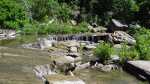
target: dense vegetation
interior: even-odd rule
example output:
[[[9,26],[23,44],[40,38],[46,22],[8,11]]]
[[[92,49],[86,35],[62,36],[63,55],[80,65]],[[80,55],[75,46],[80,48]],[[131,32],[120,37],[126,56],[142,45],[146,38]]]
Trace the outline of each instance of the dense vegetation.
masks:
[[[131,50],[126,48],[122,49],[121,53],[120,54],[123,58],[128,55],[132,58],[145,59],[149,60],[150,58],[150,46],[150,30],[147,28],[150,28],[150,1],[148,0],[0,0],[0,28],[6,28],[24,31],[27,34],[39,33],[40,34],[56,34],[81,33],[86,32],[88,31],[87,27],[87,23],[95,22],[96,23],[102,26],[108,26],[112,18],[118,19],[119,20],[128,24],[138,24],[142,26],[141,28],[134,28],[132,27],[127,31],[136,38],[137,42],[137,44]],[[97,50],[96,54],[97,56],[100,52],[104,58],[105,59],[107,59],[109,54],[110,46],[109,44],[103,44],[101,48],[100,45]],[[69,22],[74,19],[77,23],[77,25],[73,25]],[[131,53],[131,51],[133,52],[135,53]]]
[[[150,8],[150,4],[149,0],[83,0],[85,1],[81,0],[1,0],[0,3],[0,26],[3,28],[14,28],[12,29],[22,28],[26,26],[26,24],[30,24],[34,25],[38,23],[36,22],[47,22],[47,20],[49,20],[53,19],[57,20],[58,24],[61,22],[65,23],[72,19],[78,20],[76,21],[78,22],[84,21],[87,22],[95,22],[101,25],[107,26],[112,18],[115,18],[125,22],[129,24],[133,22],[135,22],[139,23],[144,26],[149,27],[150,22],[149,24],[150,15],[149,12]]]

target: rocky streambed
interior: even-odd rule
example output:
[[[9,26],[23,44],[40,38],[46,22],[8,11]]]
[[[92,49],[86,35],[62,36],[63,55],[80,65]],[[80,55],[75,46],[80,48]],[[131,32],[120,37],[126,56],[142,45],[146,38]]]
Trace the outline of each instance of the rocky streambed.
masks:
[[[2,49],[3,53],[2,56],[2,60],[4,56],[5,58],[5,60],[9,59],[10,61],[9,57],[7,59],[5,56],[11,56],[11,58],[17,59],[18,58],[23,60],[24,57],[28,57],[26,58],[32,61],[24,62],[26,61],[23,62],[26,63],[21,65],[26,67],[25,72],[35,74],[36,78],[42,81],[46,84],[97,84],[139,84],[143,83],[141,82],[132,76],[128,74],[121,70],[119,66],[116,64],[110,64],[104,65],[96,61],[93,55],[92,50],[96,48],[97,43],[88,40],[79,40],[78,38],[71,40],[64,40],[58,41],[53,39],[43,38],[35,42],[34,42],[27,44],[22,44],[20,40],[19,41],[19,46],[17,41],[17,45],[12,48],[11,47],[9,51],[6,51],[9,49]],[[125,37],[114,37],[109,41],[120,42],[128,40],[130,40],[127,42],[135,43],[134,39],[130,37],[129,38]],[[15,65],[20,66],[21,61],[13,61]],[[5,61],[2,61],[1,65],[5,65]],[[22,50],[20,54],[19,51],[21,51],[16,48],[20,48]],[[8,44],[12,42],[8,40]],[[111,35],[110,33],[111,37],[115,35]],[[26,65],[27,65],[30,64],[30,66],[27,66]],[[14,72],[14,74],[16,73],[18,72]],[[10,68],[5,68],[7,69],[11,68],[9,67]],[[21,68],[21,73],[22,71],[22,69]],[[15,55],[18,54],[20,55]],[[11,60],[10,63],[12,62]]]

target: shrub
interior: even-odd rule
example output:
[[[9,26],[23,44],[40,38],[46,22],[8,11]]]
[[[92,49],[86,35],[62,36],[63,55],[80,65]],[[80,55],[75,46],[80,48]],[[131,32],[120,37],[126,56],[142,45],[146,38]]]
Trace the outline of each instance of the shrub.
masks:
[[[138,51],[140,54],[140,59],[143,60],[150,60],[150,30],[145,28],[140,28],[142,29],[139,29],[136,33],[134,37],[136,38],[137,42],[136,47]]]
[[[15,29],[21,27],[19,26],[23,25],[23,21],[27,19],[24,8],[23,7],[20,3],[15,0],[0,0],[0,26],[4,28],[11,28]]]
[[[21,31],[22,32],[26,34],[36,34],[38,31],[38,27],[37,23],[31,23],[33,24],[29,23],[28,23],[24,24],[23,30],[22,28]]]
[[[101,45],[100,43],[94,51],[95,56],[99,58],[102,63],[106,63],[107,60],[110,59],[110,58],[112,51],[111,45],[107,43],[101,43]]]
[[[127,60],[132,60],[139,59],[139,54],[135,47],[133,45],[131,48],[124,44],[123,45],[123,46],[120,51],[119,54],[119,55],[121,59],[121,63],[123,63]]]
[[[87,24],[86,23],[82,23],[76,26],[72,26],[71,24],[67,23],[51,23],[53,24],[44,25],[40,25],[38,29],[38,33],[41,34],[70,34],[83,33],[88,31]]]

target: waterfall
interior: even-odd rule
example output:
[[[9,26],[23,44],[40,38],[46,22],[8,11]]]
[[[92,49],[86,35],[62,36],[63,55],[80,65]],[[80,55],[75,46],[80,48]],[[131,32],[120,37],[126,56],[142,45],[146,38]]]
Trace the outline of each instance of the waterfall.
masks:
[[[53,41],[66,41],[70,40],[81,41],[88,41],[95,42],[95,36],[91,35],[92,36],[88,36],[83,34],[77,34],[79,35],[76,34],[74,35],[49,35],[47,39]]]

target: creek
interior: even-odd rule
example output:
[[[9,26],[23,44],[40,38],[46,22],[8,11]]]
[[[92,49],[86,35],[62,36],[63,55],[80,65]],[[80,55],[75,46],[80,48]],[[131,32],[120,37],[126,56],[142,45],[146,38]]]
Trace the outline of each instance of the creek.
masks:
[[[6,56],[0,56],[0,75],[0,83],[11,84],[20,84],[22,80],[24,83],[21,84],[27,83],[30,84],[39,84],[41,83],[37,81],[36,78],[32,78],[30,77],[34,77],[32,71],[33,73],[32,68],[33,67],[38,64],[44,64],[49,62],[50,60],[47,53],[43,51],[37,50],[39,51],[36,51],[29,49],[18,48],[19,45],[26,43],[31,43],[36,41],[37,37],[38,36],[30,35],[29,36],[25,36],[19,37],[13,40],[6,40],[0,41],[0,46],[7,47],[10,49],[4,49],[0,51],[0,53],[7,53]],[[85,69],[77,72],[75,72],[75,75],[86,82],[86,84],[147,84],[140,81],[131,75],[121,70],[122,71],[114,71],[107,73],[102,72],[95,70],[91,70]],[[8,81],[7,79],[4,79],[8,77]],[[11,74],[13,75],[10,75]]]

